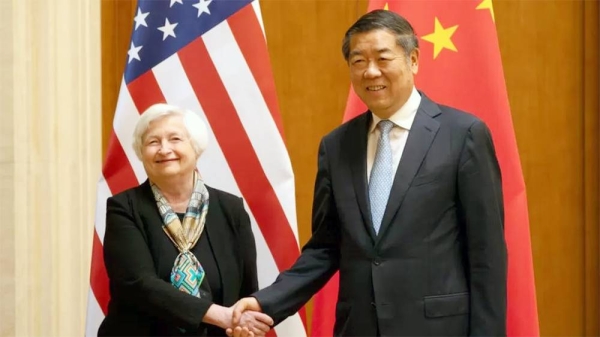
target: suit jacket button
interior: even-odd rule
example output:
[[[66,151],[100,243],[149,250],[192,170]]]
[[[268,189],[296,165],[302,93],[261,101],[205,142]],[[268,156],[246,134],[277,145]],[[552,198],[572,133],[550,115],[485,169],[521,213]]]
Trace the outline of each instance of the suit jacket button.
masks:
[[[376,266],[379,266],[381,262],[379,261],[381,260],[376,259],[372,261],[374,262],[372,263]]]

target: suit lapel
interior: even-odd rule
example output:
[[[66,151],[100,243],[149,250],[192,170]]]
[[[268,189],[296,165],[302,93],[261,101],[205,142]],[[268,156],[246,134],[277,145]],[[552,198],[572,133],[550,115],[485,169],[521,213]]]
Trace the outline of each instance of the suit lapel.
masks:
[[[422,100],[413,123],[399,164],[396,173],[382,222],[377,241],[378,244],[390,226],[390,223],[400,207],[409,187],[429,149],[439,128],[439,123],[432,118],[441,112],[438,106],[421,93]]]
[[[363,223],[373,242],[375,242],[375,233],[372,224],[371,214],[368,199],[367,179],[366,174],[367,151],[368,131],[372,119],[370,111],[361,116],[349,126],[344,143],[347,146],[342,153],[348,153],[352,174],[352,180],[359,208],[363,219]]]

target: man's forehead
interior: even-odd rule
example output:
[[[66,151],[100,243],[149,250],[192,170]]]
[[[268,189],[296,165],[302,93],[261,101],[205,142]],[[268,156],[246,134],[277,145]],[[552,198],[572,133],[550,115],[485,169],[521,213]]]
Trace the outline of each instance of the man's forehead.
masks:
[[[352,36],[350,40],[350,49],[363,49],[368,48],[377,51],[386,49],[391,50],[395,49],[398,45],[397,44],[397,40],[395,35],[386,30],[375,30],[362,33],[358,33]]]
[[[397,53],[402,51],[402,47],[401,47],[394,41],[389,42],[375,41],[371,42],[365,41],[358,41],[350,46],[350,56],[354,55],[371,54]]]

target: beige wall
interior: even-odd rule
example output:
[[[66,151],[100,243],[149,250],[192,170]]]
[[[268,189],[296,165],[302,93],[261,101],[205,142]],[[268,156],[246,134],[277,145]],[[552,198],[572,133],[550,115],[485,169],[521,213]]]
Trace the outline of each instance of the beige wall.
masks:
[[[82,336],[84,330],[95,201],[95,183],[99,176],[101,163],[100,126],[100,2],[96,0],[60,0],[46,1],[24,0],[0,1],[0,35],[4,38],[0,60],[0,218],[2,222],[0,240],[0,336]]]

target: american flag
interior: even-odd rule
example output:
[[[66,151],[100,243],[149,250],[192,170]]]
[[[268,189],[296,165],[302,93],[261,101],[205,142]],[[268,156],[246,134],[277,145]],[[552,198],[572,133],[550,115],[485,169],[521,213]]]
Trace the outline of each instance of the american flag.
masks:
[[[209,127],[209,146],[200,159],[198,167],[207,184],[243,197],[251,220],[256,240],[259,284],[262,288],[273,282],[280,271],[290,267],[299,255],[295,203],[295,190],[292,169],[283,138],[283,132],[258,0],[138,0],[132,34],[105,163],[98,185],[98,191],[86,331],[86,336],[95,336],[107,309],[109,300],[108,279],[102,256],[102,245],[105,229],[106,198],[138,184],[146,180],[146,175],[131,146],[133,128],[141,113],[153,103],[165,102],[195,111],[203,118]],[[284,336],[307,336],[302,313],[290,317],[275,328],[275,333]]]

